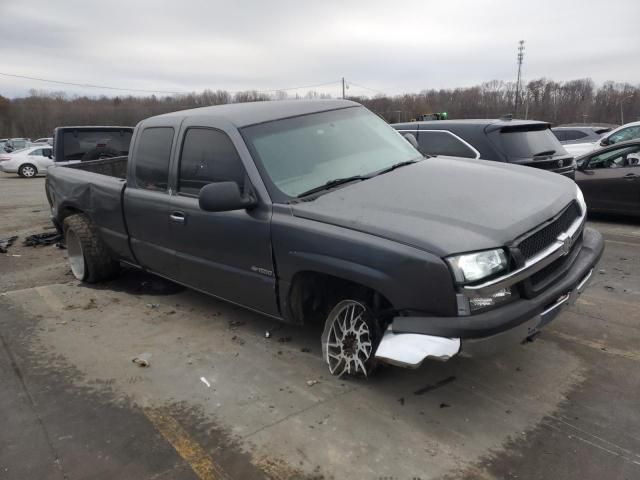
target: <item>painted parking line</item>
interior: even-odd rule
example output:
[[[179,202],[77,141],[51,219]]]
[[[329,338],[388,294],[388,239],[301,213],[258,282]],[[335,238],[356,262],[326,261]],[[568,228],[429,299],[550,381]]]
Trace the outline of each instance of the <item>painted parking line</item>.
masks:
[[[230,477],[224,471],[207,453],[198,442],[194,440],[175,418],[170,415],[165,409],[159,408],[144,408],[143,411],[146,416],[165,440],[171,444],[175,450],[187,463],[198,477],[202,480],[230,480]]]

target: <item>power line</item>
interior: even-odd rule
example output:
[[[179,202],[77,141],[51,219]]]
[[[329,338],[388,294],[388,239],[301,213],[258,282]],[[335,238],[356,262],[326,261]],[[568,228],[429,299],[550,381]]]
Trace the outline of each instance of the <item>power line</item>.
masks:
[[[179,95],[186,95],[192,92],[182,91],[152,90],[144,89],[126,88],[84,83],[77,83],[22,75],[0,72],[0,75],[9,77],[18,78],[50,83],[88,88],[93,88],[120,91],[147,93],[157,93]],[[237,91],[226,91],[230,94],[234,94],[248,92],[265,93],[269,93],[281,91],[285,91],[339,84],[340,80],[335,81],[294,87],[281,88],[262,90],[254,90],[250,89]]]
[[[379,90],[364,86],[364,85],[359,84],[352,81],[348,81],[347,83],[351,84],[370,91],[386,96],[388,96],[386,93]]]

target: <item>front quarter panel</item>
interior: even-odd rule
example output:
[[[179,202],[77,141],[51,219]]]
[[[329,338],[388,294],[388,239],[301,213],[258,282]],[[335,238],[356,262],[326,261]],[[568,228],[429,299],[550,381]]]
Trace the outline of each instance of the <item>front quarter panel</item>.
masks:
[[[366,286],[383,295],[396,310],[419,311],[442,316],[451,316],[456,314],[454,287],[450,272],[442,259],[429,253],[407,245],[349,229],[293,216],[288,206],[274,205],[272,224],[273,245],[279,281],[280,305],[286,318],[288,310],[287,299],[292,280],[297,273],[309,271],[331,275]]]

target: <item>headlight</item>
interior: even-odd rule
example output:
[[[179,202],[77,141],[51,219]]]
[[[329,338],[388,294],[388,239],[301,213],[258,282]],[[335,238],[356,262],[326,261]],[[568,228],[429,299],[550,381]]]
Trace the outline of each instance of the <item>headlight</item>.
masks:
[[[576,186],[576,198],[578,202],[581,209],[583,215],[586,214],[587,210],[587,206],[585,201],[584,196],[579,186],[577,184]]]
[[[504,250],[500,249],[486,251],[450,257],[446,259],[453,271],[455,278],[458,283],[466,283],[476,281],[494,274],[503,270],[507,267],[507,259]]]

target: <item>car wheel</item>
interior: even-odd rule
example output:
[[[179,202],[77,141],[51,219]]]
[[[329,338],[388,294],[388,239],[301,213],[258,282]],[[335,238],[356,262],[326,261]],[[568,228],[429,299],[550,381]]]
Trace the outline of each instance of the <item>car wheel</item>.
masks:
[[[380,338],[379,329],[370,309],[365,302],[352,299],[339,301],[330,312],[326,320],[322,340],[323,356],[329,367],[331,375],[369,376],[377,367],[374,354]]]
[[[34,165],[30,164],[24,164],[19,167],[18,174],[22,177],[27,178],[31,178],[36,176],[38,172],[37,168]]]
[[[94,283],[111,278],[119,272],[119,263],[114,261],[106,246],[98,235],[95,227],[88,217],[82,214],[75,214],[64,219],[63,229],[68,258],[72,273],[79,280],[89,283]]]

